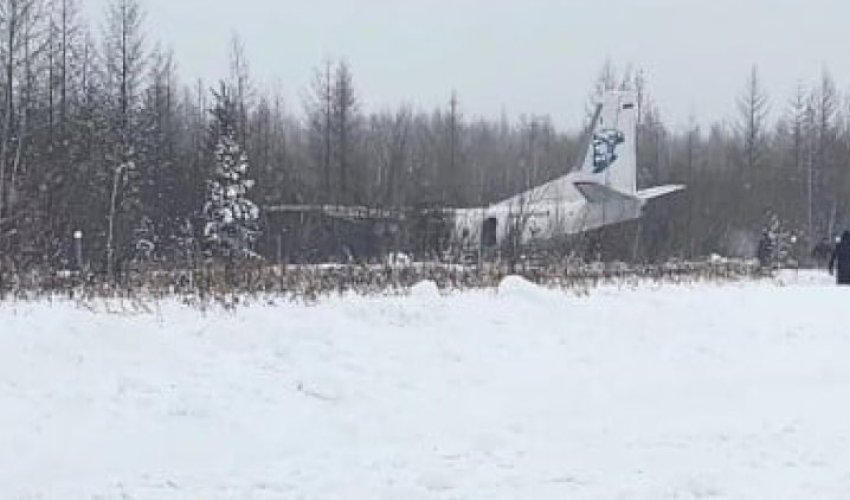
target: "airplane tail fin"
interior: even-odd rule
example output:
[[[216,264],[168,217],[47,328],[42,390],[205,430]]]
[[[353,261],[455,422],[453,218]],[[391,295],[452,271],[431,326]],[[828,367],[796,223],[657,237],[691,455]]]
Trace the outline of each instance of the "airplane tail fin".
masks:
[[[590,137],[581,172],[599,184],[628,195],[637,195],[637,148],[636,144],[638,111],[636,94],[632,91],[610,91],[605,93],[590,128]]]

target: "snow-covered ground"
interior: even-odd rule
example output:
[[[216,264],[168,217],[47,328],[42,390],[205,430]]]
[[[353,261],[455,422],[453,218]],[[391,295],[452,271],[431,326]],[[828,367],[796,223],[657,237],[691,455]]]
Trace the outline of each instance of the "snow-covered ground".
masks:
[[[782,285],[772,283],[598,289],[584,297],[540,289],[510,277],[499,292],[481,291],[441,297],[428,285],[419,285],[410,297],[329,299],[315,306],[288,304],[251,306],[234,312],[203,313],[171,303],[151,304],[152,312],[122,312],[118,303],[94,311],[64,303],[0,303],[0,498],[119,498],[478,499],[687,498],[774,499],[847,498],[850,485],[850,289],[837,289],[826,276],[787,274]]]

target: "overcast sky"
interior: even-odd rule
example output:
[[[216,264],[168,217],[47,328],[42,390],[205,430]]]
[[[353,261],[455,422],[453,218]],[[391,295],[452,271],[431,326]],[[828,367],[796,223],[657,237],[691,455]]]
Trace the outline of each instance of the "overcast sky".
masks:
[[[673,126],[684,126],[693,115],[702,123],[734,115],[734,101],[744,85],[750,65],[757,62],[776,111],[782,109],[799,81],[814,81],[826,65],[842,91],[850,87],[850,3],[845,0],[292,0],[141,0],[146,12],[146,31],[149,42],[160,40],[174,47],[183,81],[199,78],[212,81],[226,75],[230,34],[237,31],[245,43],[253,78],[267,86],[279,81],[289,106],[301,111],[301,96],[316,66],[325,58],[345,58],[351,65],[359,95],[366,110],[382,109],[405,101],[427,109],[447,103],[452,89],[458,92],[465,116],[498,117],[504,110],[511,119],[522,113],[551,115],[559,125],[574,127],[582,121],[587,94],[606,57],[621,67],[631,64],[644,68],[664,118]],[[95,26],[100,26],[106,0],[83,0]]]

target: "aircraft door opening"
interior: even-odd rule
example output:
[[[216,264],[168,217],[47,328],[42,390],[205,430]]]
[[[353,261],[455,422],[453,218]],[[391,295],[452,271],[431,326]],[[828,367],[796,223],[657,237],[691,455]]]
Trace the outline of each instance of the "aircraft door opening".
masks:
[[[497,218],[491,217],[484,220],[483,224],[481,241],[484,248],[492,248],[497,246],[498,240],[497,236],[498,222]]]

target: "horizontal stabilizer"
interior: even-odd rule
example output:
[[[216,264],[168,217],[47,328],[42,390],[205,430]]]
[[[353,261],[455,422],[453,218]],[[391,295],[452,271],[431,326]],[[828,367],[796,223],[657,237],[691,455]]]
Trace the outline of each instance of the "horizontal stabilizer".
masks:
[[[648,201],[674,193],[685,189],[685,185],[667,185],[663,186],[659,186],[643,190],[637,192],[637,197],[644,201]]]
[[[588,203],[599,204],[617,201],[634,201],[635,198],[596,182],[586,181],[575,181],[574,185],[581,195],[586,199]]]

